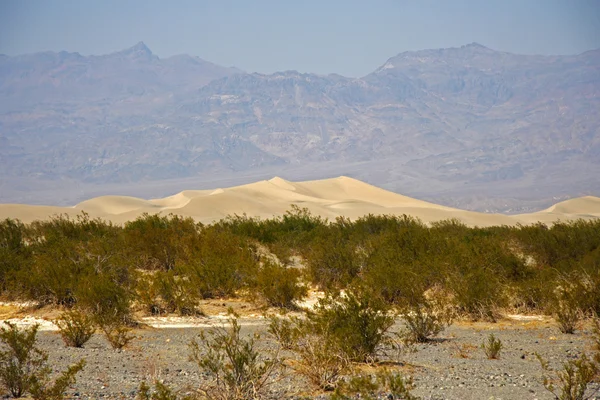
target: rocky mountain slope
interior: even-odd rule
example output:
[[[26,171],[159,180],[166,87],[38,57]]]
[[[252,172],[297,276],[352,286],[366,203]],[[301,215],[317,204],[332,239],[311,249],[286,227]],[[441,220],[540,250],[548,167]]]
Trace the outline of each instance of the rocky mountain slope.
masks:
[[[156,182],[156,190],[142,195],[163,195],[164,181],[185,178],[198,183],[227,177],[250,181],[278,175],[291,179],[321,178],[344,174],[408,195],[467,209],[513,212],[542,208],[564,198],[600,193],[600,49],[573,56],[527,56],[498,52],[475,43],[457,48],[400,53],[360,80],[333,75],[324,76],[287,71],[268,75],[244,73],[184,55],[161,60],[141,43],[128,50],[108,55],[84,57],[75,53],[45,53],[0,59],[0,202],[28,200],[38,181],[49,186],[40,201],[73,203],[85,196],[81,191],[65,196],[70,187],[112,184],[124,188],[147,181]]]

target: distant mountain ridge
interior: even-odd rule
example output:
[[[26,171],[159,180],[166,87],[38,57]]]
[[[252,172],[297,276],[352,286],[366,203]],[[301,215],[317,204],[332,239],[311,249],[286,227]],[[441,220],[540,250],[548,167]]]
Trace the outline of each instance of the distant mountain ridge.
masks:
[[[75,53],[43,53],[13,57],[0,57],[0,165],[4,176],[0,180],[0,203],[29,198],[26,182],[55,182],[60,185],[122,184],[185,178],[201,181],[236,175],[271,176],[287,170],[291,179],[319,178],[344,174],[413,196],[461,208],[509,212],[532,211],[568,197],[600,194],[600,49],[573,56],[528,56],[495,51],[475,43],[456,48],[399,53],[372,73],[358,79],[332,74],[327,76],[286,71],[268,75],[244,72],[185,55],[159,59],[141,42],[131,48],[107,55],[85,57]]]

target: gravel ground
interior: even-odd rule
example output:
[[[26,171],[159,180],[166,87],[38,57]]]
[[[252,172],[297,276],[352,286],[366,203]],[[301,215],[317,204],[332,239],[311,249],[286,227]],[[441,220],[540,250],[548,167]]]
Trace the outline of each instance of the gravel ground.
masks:
[[[518,321],[506,320],[495,324],[481,323],[458,323],[445,330],[435,342],[416,346],[415,351],[401,354],[398,359],[401,373],[414,377],[415,388],[412,393],[426,399],[553,399],[552,395],[545,390],[542,384],[542,369],[534,353],[540,354],[554,367],[567,360],[577,358],[584,350],[589,351],[589,330],[584,329],[573,335],[561,334],[552,321]],[[205,377],[188,358],[188,344],[203,328],[148,328],[135,331],[136,339],[123,351],[113,350],[101,335],[97,334],[82,349],[66,348],[57,332],[45,331],[39,333],[39,346],[49,352],[49,360],[53,367],[63,370],[69,364],[85,358],[87,365],[79,375],[75,386],[68,392],[69,398],[88,399],[135,399],[140,383],[145,380],[151,382],[158,379],[175,388],[197,387]],[[271,398],[293,398],[292,393],[311,393],[307,383],[292,373],[286,373],[274,389]],[[505,345],[498,360],[488,360],[479,346],[492,332]],[[265,332],[264,320],[242,319],[243,333]],[[272,346],[263,334],[263,345]],[[328,397],[316,394],[319,399]]]

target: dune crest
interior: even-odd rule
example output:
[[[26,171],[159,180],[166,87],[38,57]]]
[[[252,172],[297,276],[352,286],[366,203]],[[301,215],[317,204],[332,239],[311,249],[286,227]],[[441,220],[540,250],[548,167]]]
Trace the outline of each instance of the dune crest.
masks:
[[[147,200],[126,196],[102,196],[84,201],[72,207],[35,206],[16,204],[0,204],[0,218],[12,218],[27,222],[47,218],[57,214],[76,215],[83,211],[93,216],[120,223],[135,219],[144,213],[165,215],[174,214],[192,218],[203,223],[210,223],[233,214],[264,218],[282,215],[294,205],[307,209],[312,213],[332,220],[339,216],[355,219],[368,214],[407,215],[419,218],[427,223],[446,219],[455,218],[470,226],[482,226],[527,224],[536,222],[551,223],[559,220],[564,221],[581,218],[586,219],[600,218],[600,198],[588,196],[560,202],[545,210],[536,213],[516,215],[489,214],[456,209],[400,195],[349,177],[343,176],[336,178],[299,182],[291,182],[279,177],[239,186],[209,190],[188,190],[160,199]]]

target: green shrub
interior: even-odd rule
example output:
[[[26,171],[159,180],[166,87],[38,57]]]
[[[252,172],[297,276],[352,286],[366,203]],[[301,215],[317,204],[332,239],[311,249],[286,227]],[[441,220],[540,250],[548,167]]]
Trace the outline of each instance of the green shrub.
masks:
[[[144,214],[135,220],[126,223],[124,229],[124,240],[135,266],[144,269],[161,269],[166,271],[174,269],[178,262],[185,261],[187,256],[186,251],[198,239],[200,224],[196,224],[192,218],[186,218],[171,214],[166,216]]]
[[[126,288],[116,283],[104,275],[98,275],[96,276],[91,276],[84,281],[77,292],[77,303],[79,308],[89,314],[99,326],[110,324],[124,323],[128,323],[132,320],[131,313],[131,295]]]
[[[559,326],[559,330],[563,333],[568,334],[573,334],[578,327],[580,323],[581,319],[581,311],[577,309],[572,308],[563,304],[558,306],[556,311],[554,315],[557,322]]]
[[[66,390],[76,382],[76,374],[83,369],[86,361],[82,360],[77,363],[68,367],[67,370],[62,372],[53,382],[37,380],[32,386],[30,390],[33,398],[36,400],[64,400]]]
[[[473,266],[470,272],[465,273],[465,275],[457,274],[451,278],[455,302],[459,313],[473,320],[484,320],[494,322],[497,320],[497,313],[496,309],[504,304],[502,297],[503,295],[503,286],[499,281],[498,277],[483,269]]]
[[[113,321],[105,323],[101,323],[99,326],[101,330],[104,334],[109,343],[113,349],[121,349],[128,345],[135,337],[135,336],[131,334],[131,329],[124,325],[124,324]]]
[[[14,291],[18,284],[15,280],[15,275],[23,268],[31,262],[31,252],[29,247],[26,243],[27,228],[22,222],[9,219],[0,221],[0,293],[5,293],[8,291]]]
[[[298,319],[293,317],[291,318],[280,318],[276,316],[269,316],[269,325],[267,329],[267,332],[276,339],[283,349],[292,350],[300,334],[300,324]]]
[[[291,309],[297,309],[296,302],[302,300],[307,294],[307,288],[299,282],[300,272],[298,269],[281,266],[265,259],[256,279],[256,289],[269,306]]]
[[[402,335],[407,340],[411,342],[424,343],[428,341],[433,337],[437,335],[452,323],[453,314],[452,310],[440,301],[424,300],[420,305],[407,307],[401,318],[406,326],[405,330]]]
[[[417,219],[404,216],[396,220],[397,226],[395,230],[385,231],[372,238],[366,246],[369,250],[365,251],[365,271],[363,275],[365,284],[389,303],[397,305],[414,304],[418,303],[427,287],[434,283],[431,278],[431,271],[433,267],[428,267],[429,264],[436,265],[432,262],[433,243],[430,237],[428,229]]]
[[[550,368],[548,362],[537,355],[543,369],[547,373],[551,373],[553,376],[544,375],[543,380],[544,387],[557,399],[562,400],[579,400],[594,399],[600,388],[600,387],[590,390],[590,384],[595,381],[600,371],[600,367],[597,361],[588,358],[587,354],[583,354],[577,359],[564,362],[561,370],[554,370]]]
[[[319,228],[305,255],[307,265],[310,278],[314,284],[325,290],[330,290],[344,288],[355,278],[356,278],[361,270],[363,263],[363,256],[357,250],[356,244],[343,234],[342,230],[336,227]]]
[[[154,390],[152,390],[150,386],[149,387],[145,381],[140,384],[138,392],[138,400],[178,400],[178,398],[171,388],[164,384],[159,381],[155,381]]]
[[[201,395],[209,399],[235,400],[256,399],[263,398],[268,388],[272,383],[273,374],[282,363],[276,354],[271,354],[270,358],[262,356],[265,352],[258,349],[255,342],[255,337],[243,338],[240,333],[241,328],[236,317],[230,319],[231,328],[220,327],[212,328],[207,332],[200,332],[200,342],[193,340],[190,344],[191,355],[190,360],[196,363],[201,370],[206,371],[212,380],[198,389]]]
[[[45,400],[60,400],[64,398],[64,393],[69,386],[75,383],[75,375],[86,365],[83,360],[71,366],[52,382],[48,379],[52,370],[47,364],[48,354],[36,346],[37,336],[39,325],[35,325],[21,330],[15,324],[4,322],[5,326],[0,328],[0,339],[2,346],[0,353],[0,385],[13,397],[17,398],[29,393],[36,399]]]
[[[64,313],[59,317],[54,322],[58,327],[63,340],[67,346],[81,348],[91,338],[95,331],[94,322],[92,318],[78,311],[69,311]]]
[[[394,399],[415,400],[419,399],[410,392],[414,387],[412,378],[404,378],[400,373],[393,373],[387,370],[376,373],[375,376],[365,375],[352,376],[348,381],[341,381],[331,398],[333,400],[350,400],[356,398],[371,400],[381,399],[384,394],[386,399]]]
[[[218,226],[212,226],[202,229],[200,236],[194,247],[190,249],[190,260],[185,264],[179,264],[175,270],[176,275],[188,277],[190,283],[200,298],[207,298],[235,296],[239,290],[251,287],[258,273],[259,266],[258,259],[255,255],[254,248],[244,239],[236,236],[224,230]]]
[[[15,325],[9,322],[4,322],[5,326],[0,328],[0,337],[3,347],[0,353],[0,381],[4,389],[13,397],[18,398],[26,394],[37,381],[44,379],[49,375],[50,371],[46,364],[48,357],[47,353],[36,347],[36,338],[39,327],[38,325],[34,325],[29,328],[21,330]]]
[[[317,304],[314,310],[307,314],[308,326],[316,335],[321,335],[328,344],[338,349],[351,361],[364,362],[371,362],[376,356],[377,350],[386,342],[388,329],[392,326],[394,319],[389,313],[390,309],[386,304],[367,292],[360,292],[356,294],[349,292],[342,295],[328,295]]]
[[[321,335],[303,329],[292,347],[293,351],[299,356],[299,362],[293,366],[295,371],[304,376],[314,385],[318,388],[324,390],[333,390],[341,376],[349,370],[350,366],[350,360],[339,347],[333,345],[329,342]]]
[[[493,335],[495,334],[489,334],[487,341],[485,341],[481,344],[481,348],[482,348],[488,359],[498,359],[503,346],[502,342]]]
[[[554,301],[553,308],[554,317],[558,324],[560,332],[567,334],[573,334],[578,327],[583,316],[583,312],[580,308],[580,297],[577,285],[567,279],[562,279],[562,284],[559,288],[557,297]]]
[[[197,315],[201,314],[197,304],[201,297],[195,286],[191,281],[189,277],[183,274],[178,274],[179,270],[175,271],[158,271],[153,277],[152,285],[158,296],[159,309],[165,310],[167,312],[176,312],[182,315]]]

